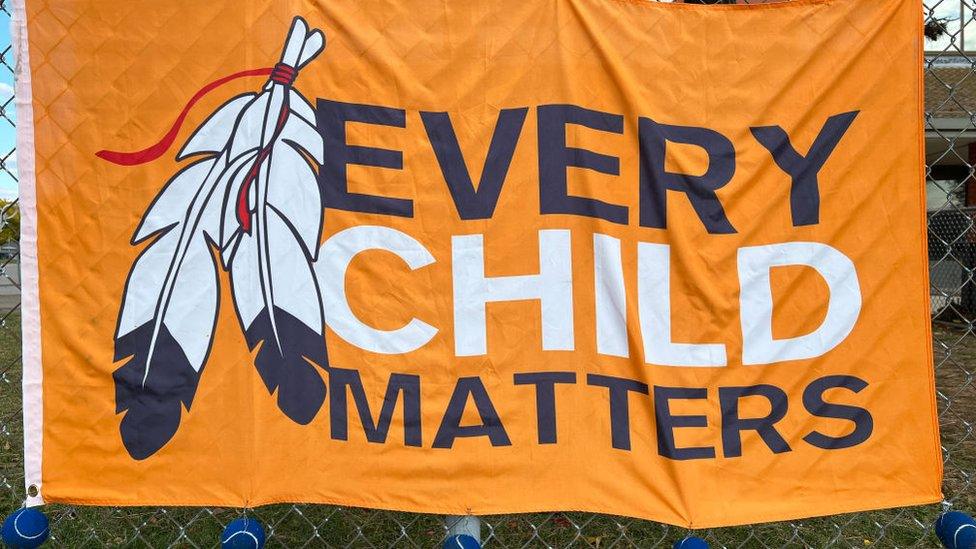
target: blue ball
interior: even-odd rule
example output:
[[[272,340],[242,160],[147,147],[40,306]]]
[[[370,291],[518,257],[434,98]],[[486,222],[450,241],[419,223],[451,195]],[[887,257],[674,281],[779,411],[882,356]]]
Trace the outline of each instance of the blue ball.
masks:
[[[695,536],[688,536],[681,540],[674,543],[673,549],[708,549],[709,547],[708,543],[702,538]]]
[[[2,527],[2,538],[5,544],[15,549],[35,549],[45,542],[50,533],[48,519],[43,513],[34,508],[23,508],[8,516],[5,520]]]
[[[262,549],[265,542],[265,532],[259,521],[253,518],[238,518],[229,523],[223,532],[220,539],[222,549]]]
[[[443,549],[482,549],[480,544],[473,536],[463,535],[455,535],[447,538],[442,545]]]
[[[972,549],[976,548],[976,521],[971,517],[959,511],[953,511],[942,514],[935,523],[936,534],[942,542],[945,547],[949,549]]]

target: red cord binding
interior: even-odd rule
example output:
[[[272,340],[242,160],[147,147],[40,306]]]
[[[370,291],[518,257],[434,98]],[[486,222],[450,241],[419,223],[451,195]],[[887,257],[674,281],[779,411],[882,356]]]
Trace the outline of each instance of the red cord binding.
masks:
[[[280,63],[273,68],[264,68],[254,69],[238,72],[211,82],[196,92],[184,107],[182,111],[165,136],[158,142],[140,151],[126,152],[103,150],[96,152],[96,156],[109,162],[119,165],[130,166],[150,162],[162,156],[172,145],[176,138],[183,123],[194,104],[211,91],[229,82],[240,78],[258,76],[271,76],[277,83],[289,84],[294,80],[295,74],[294,69]]]

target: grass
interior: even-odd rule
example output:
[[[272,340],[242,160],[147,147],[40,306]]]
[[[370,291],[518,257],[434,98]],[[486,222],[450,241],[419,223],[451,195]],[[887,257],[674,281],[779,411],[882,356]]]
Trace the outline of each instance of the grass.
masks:
[[[50,505],[45,510],[52,522],[52,545],[60,547],[215,547],[225,524],[241,515],[241,510],[224,508],[108,508]],[[274,505],[253,510],[269,532],[268,547],[438,547],[446,534],[441,517],[319,505]],[[843,515],[786,523],[775,523],[700,532],[714,547],[940,547],[930,527],[942,507],[930,506]],[[970,489],[976,469],[976,438],[972,435],[976,418],[976,387],[972,376],[976,369],[976,333],[949,324],[935,325],[935,353],[943,445],[949,452],[945,470],[945,497],[960,509],[976,510],[976,495]],[[684,529],[616,516],[575,513],[484,516],[482,532],[486,547],[668,547],[687,533]],[[20,314],[16,311],[0,315],[0,514],[5,515],[21,505],[24,489],[22,481],[22,432],[20,382]]]

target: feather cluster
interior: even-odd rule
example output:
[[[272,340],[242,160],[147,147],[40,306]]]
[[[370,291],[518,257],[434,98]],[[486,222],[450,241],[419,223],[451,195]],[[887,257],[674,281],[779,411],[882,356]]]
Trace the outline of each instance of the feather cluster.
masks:
[[[324,402],[326,387],[315,365],[327,367],[322,304],[313,270],[323,224],[323,207],[316,171],[323,161],[322,139],[315,128],[315,111],[309,102],[290,85],[297,73],[324,49],[324,35],[318,30],[310,31],[304,20],[295,17],[275,72],[259,92],[242,94],[224,103],[191,135],[176,159],[192,161],[168,182],[145,213],[130,243],[137,245],[151,240],[129,271],[115,338],[115,361],[127,361],[114,372],[117,413],[125,413],[120,426],[123,444],[134,459],[143,459],[157,452],[177,431],[184,408],[189,410],[213,341],[220,296],[218,269],[229,271],[234,307],[249,347],[256,351],[255,365],[270,394],[276,394],[279,408],[291,419],[304,425],[312,420]]]

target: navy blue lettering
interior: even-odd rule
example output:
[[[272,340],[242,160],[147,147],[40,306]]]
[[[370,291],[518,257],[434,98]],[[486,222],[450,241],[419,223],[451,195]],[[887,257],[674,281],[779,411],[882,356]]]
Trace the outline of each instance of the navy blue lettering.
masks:
[[[413,217],[413,204],[412,200],[354,193],[348,192],[347,168],[349,164],[402,170],[403,166],[402,151],[346,144],[346,122],[355,122],[404,128],[406,124],[405,110],[386,107],[339,102],[320,98],[317,102],[316,123],[324,142],[324,163],[320,168],[319,181],[323,191],[324,206],[333,209],[407,217]]]
[[[542,214],[572,214],[597,218],[620,224],[628,224],[628,208],[594,199],[569,195],[566,169],[570,167],[587,168],[603,174],[619,175],[619,159],[614,157],[566,145],[566,124],[580,125],[591,129],[618,134],[623,134],[623,116],[592,110],[572,105],[540,105],[537,110],[538,122],[538,147],[540,190],[540,210]]]
[[[763,384],[743,387],[719,387],[719,397],[722,414],[722,430],[723,452],[725,457],[738,457],[742,455],[741,431],[754,430],[775,454],[791,451],[789,445],[775,428],[775,424],[784,418],[788,409],[787,394],[781,389],[771,385]],[[740,418],[739,413],[739,399],[751,396],[762,396],[770,402],[771,410],[769,414],[760,418]]]
[[[708,232],[714,234],[729,234],[737,232],[728,219],[715,191],[728,183],[733,177],[735,170],[735,152],[730,140],[719,132],[706,128],[660,124],[651,119],[643,117],[639,119],[640,197],[640,226],[663,229],[667,228],[667,190],[685,193]],[[665,168],[667,141],[698,146],[705,150],[709,159],[708,168],[702,176],[668,172]]]
[[[536,407],[538,440],[539,444],[553,444],[557,442],[556,425],[555,383],[576,384],[576,374],[572,372],[541,372],[537,373],[514,373],[514,385],[535,385],[536,391]]]
[[[609,407],[611,423],[611,439],[613,448],[624,450],[631,450],[629,402],[629,393],[634,392],[645,395],[649,394],[649,388],[647,384],[634,380],[595,374],[587,374],[587,385],[606,387],[609,391]]]
[[[802,439],[815,447],[832,450],[846,448],[855,446],[867,440],[873,432],[873,418],[868,410],[855,406],[827,403],[822,396],[827,390],[835,388],[843,388],[857,394],[868,386],[867,382],[857,377],[845,375],[832,375],[817,379],[808,385],[803,394],[803,405],[809,413],[817,417],[842,419],[854,422],[854,429],[850,434],[840,437],[829,436],[814,430]]]
[[[687,388],[654,386],[654,403],[659,455],[676,460],[707,459],[716,457],[714,447],[693,447],[677,448],[674,435],[674,429],[682,427],[707,427],[707,417],[703,415],[690,415],[676,416],[671,413],[669,401],[673,399],[688,399],[703,400],[707,398],[707,390],[703,388]]]
[[[859,111],[852,111],[829,117],[805,157],[800,155],[793,146],[786,131],[780,126],[751,127],[752,134],[772,155],[777,166],[791,177],[790,201],[793,226],[815,225],[819,223],[820,197],[817,175],[841,139],[849,128]]]
[[[451,448],[456,438],[488,436],[492,446],[510,446],[511,442],[482,382],[479,377],[465,377],[458,380],[434,440],[433,448]],[[481,420],[481,424],[470,426],[461,426],[460,422],[469,397],[473,400]]]
[[[385,443],[389,430],[399,393],[403,393],[404,445],[418,447],[422,445],[420,393],[420,376],[394,373],[389,378],[381,410],[377,422],[373,419],[359,372],[351,369],[329,368],[330,415],[331,437],[336,440],[348,440],[347,395],[347,386],[352,395],[368,442]]]
[[[421,112],[420,116],[461,220],[491,219],[504,184],[527,113],[528,108],[501,109],[498,118],[477,188],[474,186],[449,115],[445,112]]]

